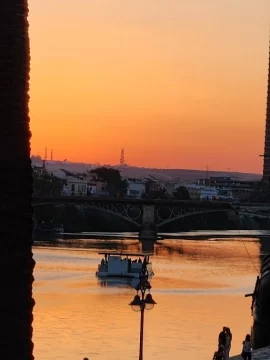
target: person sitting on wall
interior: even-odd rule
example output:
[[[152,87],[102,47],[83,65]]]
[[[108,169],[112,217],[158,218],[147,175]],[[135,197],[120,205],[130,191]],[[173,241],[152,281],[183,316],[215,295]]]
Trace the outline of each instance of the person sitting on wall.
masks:
[[[218,351],[215,352],[213,358],[213,360],[225,360],[224,353],[224,348],[221,346],[219,346]]]

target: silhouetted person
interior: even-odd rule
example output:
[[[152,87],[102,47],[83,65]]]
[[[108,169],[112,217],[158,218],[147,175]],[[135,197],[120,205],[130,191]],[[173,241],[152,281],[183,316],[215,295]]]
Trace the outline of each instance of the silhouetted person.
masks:
[[[226,328],[226,345],[224,350],[225,360],[229,360],[229,355],[231,347],[232,335],[231,330],[230,332],[230,328]]]
[[[222,360],[226,359],[224,357],[224,351],[222,346],[221,346],[217,349],[219,350],[215,352],[213,358],[213,360]]]
[[[218,339],[218,343],[219,347],[222,346],[223,346],[224,350],[226,346],[226,339],[227,341],[226,334],[226,327],[223,327],[223,329],[220,333]]]
[[[251,360],[252,357],[251,356],[252,347],[251,340],[251,336],[248,334],[247,334],[244,341],[243,342],[243,348],[242,353],[241,355],[244,360]]]

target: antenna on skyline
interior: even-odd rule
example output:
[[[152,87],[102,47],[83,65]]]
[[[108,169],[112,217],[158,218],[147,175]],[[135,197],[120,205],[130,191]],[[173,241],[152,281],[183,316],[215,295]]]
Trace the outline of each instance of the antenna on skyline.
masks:
[[[45,147],[45,151],[44,158],[42,161],[42,166],[44,170],[46,167],[47,153],[47,147]]]
[[[53,150],[51,150],[51,162],[53,159]]]
[[[208,176],[209,168],[208,164],[206,164],[205,177],[206,180],[208,180]]]
[[[120,166],[123,167],[125,166],[125,153],[124,148],[121,149],[120,158]]]

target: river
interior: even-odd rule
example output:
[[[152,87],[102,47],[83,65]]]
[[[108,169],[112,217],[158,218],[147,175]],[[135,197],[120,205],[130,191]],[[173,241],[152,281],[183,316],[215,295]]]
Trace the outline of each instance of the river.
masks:
[[[251,236],[243,238],[206,238],[200,240],[190,239],[170,239],[159,241],[154,245],[153,268],[155,275],[152,280],[152,294],[157,304],[153,309],[145,314],[144,358],[148,360],[174,359],[211,360],[217,344],[217,336],[224,325],[230,327],[233,335],[231,354],[241,353],[241,343],[245,335],[250,332],[252,320],[250,312],[251,298],[245,298],[244,294],[252,292],[259,267],[259,257],[261,250],[260,239]],[[98,252],[102,249],[122,248],[133,252],[141,249],[140,242],[133,238],[126,240],[116,240],[78,239],[60,240],[53,244],[47,243],[36,243],[33,250],[36,263],[35,272],[34,295],[36,302],[34,310],[34,353],[37,360],[82,360],[84,356],[93,359],[112,360],[137,359],[139,340],[139,314],[132,311],[129,305],[136,292],[124,282],[114,283],[99,282],[94,273],[101,258]]]

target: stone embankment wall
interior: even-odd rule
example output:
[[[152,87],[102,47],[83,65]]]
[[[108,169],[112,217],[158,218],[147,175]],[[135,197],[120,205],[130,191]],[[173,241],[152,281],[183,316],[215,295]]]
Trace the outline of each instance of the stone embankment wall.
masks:
[[[252,360],[270,360],[270,346],[268,347],[267,347],[255,350],[252,353]],[[231,360],[243,360],[243,358],[239,355],[237,356],[230,357]]]

